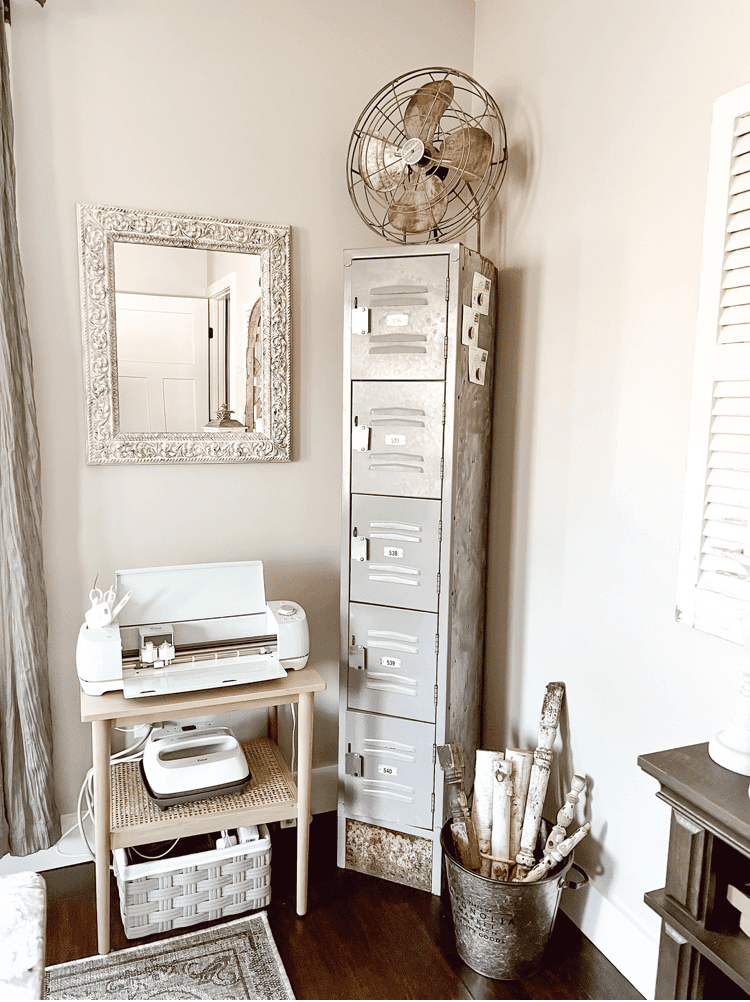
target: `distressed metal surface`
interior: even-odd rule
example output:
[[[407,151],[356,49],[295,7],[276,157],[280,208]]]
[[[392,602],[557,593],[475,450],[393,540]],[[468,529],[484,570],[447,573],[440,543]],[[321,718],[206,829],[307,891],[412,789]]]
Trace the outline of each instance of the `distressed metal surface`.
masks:
[[[352,495],[352,546],[350,600],[354,601],[434,612],[438,609],[438,586],[440,501],[372,495]],[[367,538],[367,557],[359,553],[362,537]]]
[[[351,488],[353,493],[376,494],[411,497],[440,498],[442,485],[441,466],[443,455],[443,410],[445,389],[443,381],[358,381],[352,384],[352,451]],[[367,429],[368,448],[361,452],[357,447],[356,435],[363,426]]]
[[[432,843],[428,840],[410,834],[397,832],[347,818],[345,840],[345,866],[350,869],[430,892],[432,865]]]
[[[353,260],[351,267],[351,300],[346,303],[347,317],[355,305],[370,309],[370,333],[365,335],[351,334],[351,379],[443,379],[445,371],[444,343],[447,317],[446,286],[449,259],[448,254],[436,256],[389,257],[385,251],[383,256]]]
[[[449,820],[442,829],[441,840],[446,868],[458,953],[467,965],[479,973],[498,980],[516,980],[533,974],[541,965],[554,923],[561,894],[572,859],[571,854],[551,876],[534,883],[513,883],[486,878],[461,866],[452,854],[452,839]]]
[[[349,659],[348,704],[349,708],[435,723],[435,709],[437,614],[416,611],[351,603],[349,613],[349,642],[357,653]]]
[[[342,779],[345,803],[351,814],[431,830],[433,826],[432,806],[434,725],[350,710],[346,715],[346,754],[360,754],[363,760],[362,774],[358,776],[345,775]]]

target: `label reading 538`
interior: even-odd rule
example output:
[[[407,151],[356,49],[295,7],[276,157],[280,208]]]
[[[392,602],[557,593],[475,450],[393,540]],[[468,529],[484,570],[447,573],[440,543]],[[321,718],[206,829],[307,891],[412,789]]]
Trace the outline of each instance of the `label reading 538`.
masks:
[[[383,552],[385,557],[400,559],[404,557],[404,549],[395,547],[391,547],[385,546]]]

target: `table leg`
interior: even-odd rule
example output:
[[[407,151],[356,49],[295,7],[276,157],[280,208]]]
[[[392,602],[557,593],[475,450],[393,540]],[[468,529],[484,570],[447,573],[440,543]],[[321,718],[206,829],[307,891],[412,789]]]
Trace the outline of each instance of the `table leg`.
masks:
[[[298,799],[297,842],[297,887],[296,906],[297,914],[303,916],[307,911],[308,859],[310,812],[310,796],[312,765],[313,709],[314,693],[299,694],[298,747],[298,773],[297,777]]]
[[[94,720],[92,726],[94,806],[95,820],[95,860],[98,954],[107,954],[110,949],[110,878],[109,874],[110,858],[110,766],[111,741],[110,720]]]
[[[278,744],[278,707],[274,705],[267,708],[267,737]]]

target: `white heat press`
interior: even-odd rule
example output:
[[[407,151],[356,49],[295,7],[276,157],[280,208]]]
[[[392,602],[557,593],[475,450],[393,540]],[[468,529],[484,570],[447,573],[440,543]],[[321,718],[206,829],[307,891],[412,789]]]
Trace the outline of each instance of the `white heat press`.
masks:
[[[141,775],[148,797],[162,809],[173,806],[240,792],[250,783],[251,773],[241,745],[229,728],[207,724],[165,724],[151,731],[146,743],[141,764]]]

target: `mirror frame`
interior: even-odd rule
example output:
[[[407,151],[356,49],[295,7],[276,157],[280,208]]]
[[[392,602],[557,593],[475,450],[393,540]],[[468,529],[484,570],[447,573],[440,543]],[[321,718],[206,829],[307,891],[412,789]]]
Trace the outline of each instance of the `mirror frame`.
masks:
[[[268,224],[140,210],[78,204],[78,233],[88,464],[119,464],[204,462],[290,461],[290,226]],[[261,289],[261,335],[262,343],[261,390],[263,414],[268,416],[267,432],[120,432],[115,305],[114,242],[123,242],[255,254],[260,257]]]

